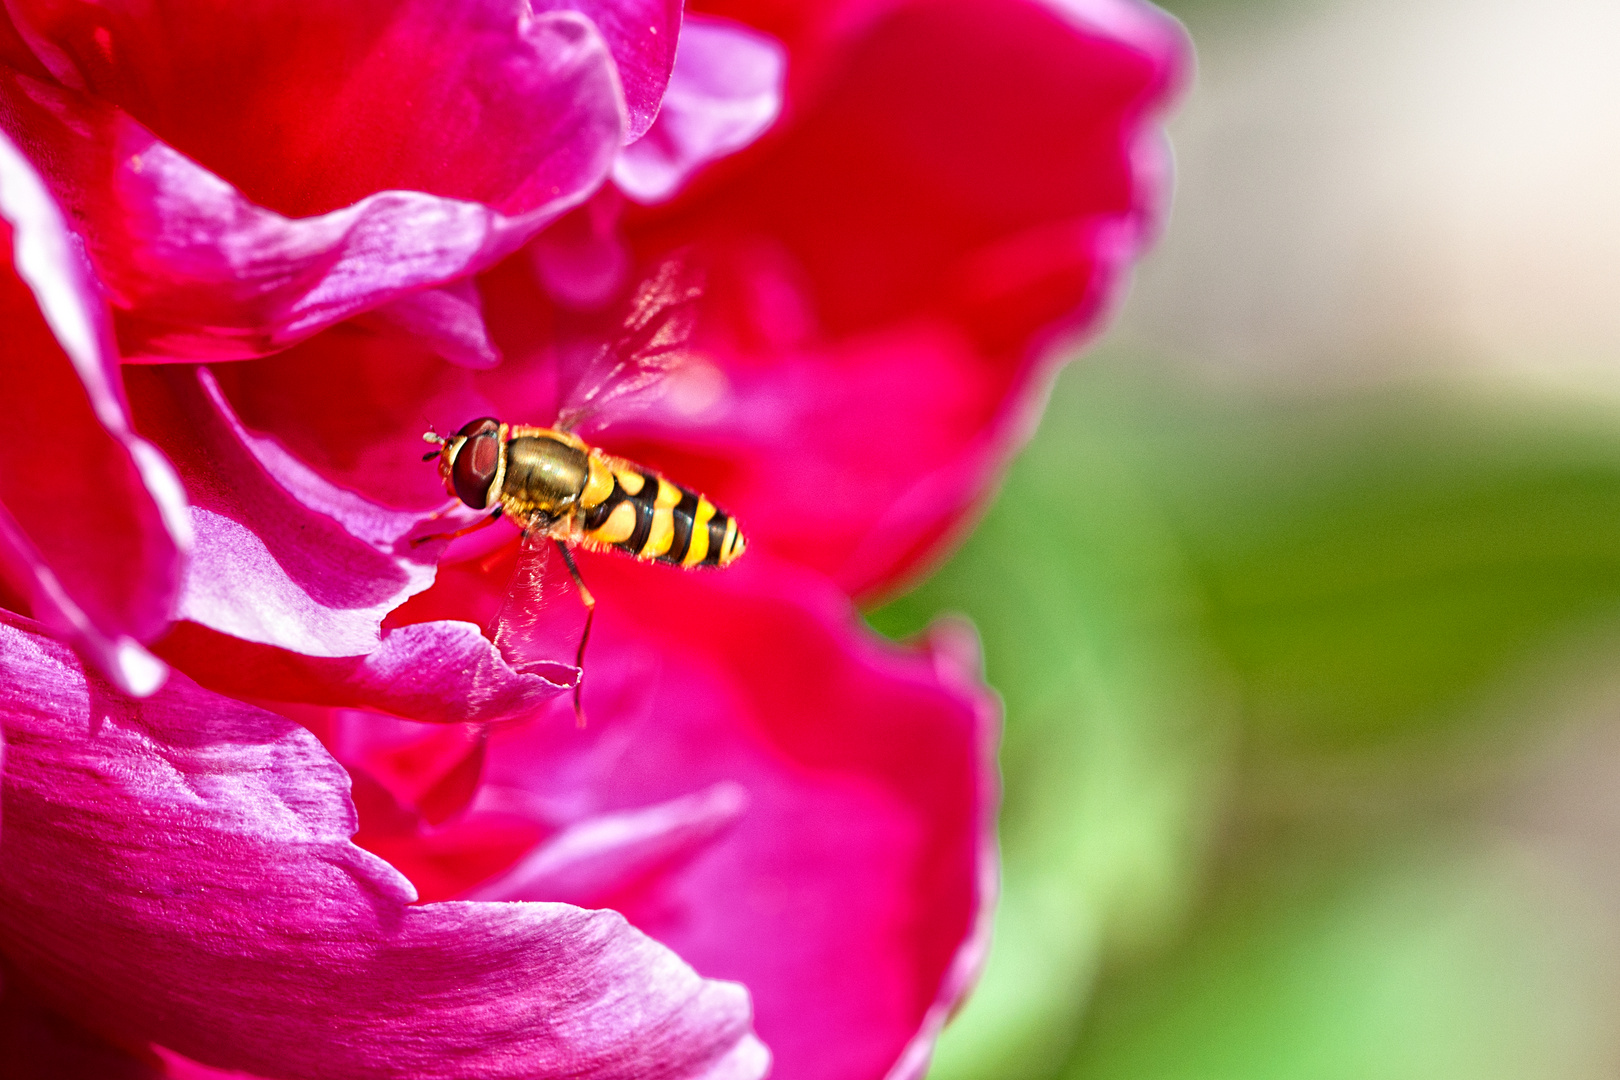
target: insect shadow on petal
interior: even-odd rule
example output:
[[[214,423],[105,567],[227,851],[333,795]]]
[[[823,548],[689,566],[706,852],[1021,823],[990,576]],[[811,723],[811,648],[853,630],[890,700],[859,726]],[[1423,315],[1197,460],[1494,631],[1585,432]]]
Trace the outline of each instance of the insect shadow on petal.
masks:
[[[638,286],[615,336],[595,354],[548,428],[510,423],[489,416],[471,420],[449,438],[428,430],[423,439],[438,446],[423,461],[436,459],[448,492],[470,508],[491,511],[477,523],[455,532],[418,537],[415,543],[459,537],[505,517],[522,529],[518,560],[495,623],[494,642],[508,659],[524,656],[538,637],[538,612],[547,599],[549,561],[559,557],[587,612],[575,655],[574,711],[579,725],[585,724],[581,696],[584,658],[596,602],[582,579],[571,549],[618,552],[636,559],[688,569],[725,567],[742,555],[746,543],[736,521],[705,496],[634,462],[607,454],[588,444],[574,432],[609,409],[655,390],[686,359],[702,292],[702,276],[686,258],[671,258]]]

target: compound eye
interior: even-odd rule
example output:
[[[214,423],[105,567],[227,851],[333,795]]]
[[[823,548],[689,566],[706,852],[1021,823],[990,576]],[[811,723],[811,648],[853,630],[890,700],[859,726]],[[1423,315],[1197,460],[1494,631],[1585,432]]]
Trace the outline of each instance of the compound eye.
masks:
[[[460,447],[452,466],[452,481],[456,495],[465,504],[476,509],[483,509],[487,504],[491,484],[497,470],[500,448],[498,435],[492,431],[471,435]]]
[[[476,436],[484,434],[495,434],[499,427],[499,422],[490,416],[469,421],[457,432],[458,436],[470,439]]]

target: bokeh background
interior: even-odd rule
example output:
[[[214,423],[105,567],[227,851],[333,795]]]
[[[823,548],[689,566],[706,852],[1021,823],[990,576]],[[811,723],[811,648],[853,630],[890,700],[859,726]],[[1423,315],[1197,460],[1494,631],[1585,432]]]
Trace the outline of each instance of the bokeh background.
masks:
[[[1173,220],[1108,333],[1058,379],[1044,423],[966,547],[923,586],[869,614],[878,630],[903,638],[944,613],[968,614],[983,637],[989,679],[1005,698],[1004,893],[989,972],[940,1047],[934,1080],[1486,1080],[1620,1077],[1620,5],[1611,0],[1184,0],[1172,5],[1198,47],[1198,73],[1171,126],[1178,176]]]

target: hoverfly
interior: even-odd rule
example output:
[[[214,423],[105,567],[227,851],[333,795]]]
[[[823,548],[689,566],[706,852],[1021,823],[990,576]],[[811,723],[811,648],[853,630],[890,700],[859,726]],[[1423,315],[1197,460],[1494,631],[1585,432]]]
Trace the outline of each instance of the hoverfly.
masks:
[[[614,552],[689,569],[725,567],[742,555],[746,543],[736,521],[703,495],[634,462],[606,454],[575,435],[575,430],[609,403],[655,387],[685,356],[701,291],[685,263],[672,259],[640,285],[617,336],[595,356],[596,378],[583,378],[550,428],[512,424],[490,417],[474,419],[448,438],[429,429],[423,440],[436,445],[422,460],[435,459],[448,493],[473,510],[494,509],[477,523],[452,533],[421,537],[417,542],[454,538],[490,524],[504,516],[522,529],[519,560],[496,622],[495,644],[503,645],[503,631],[526,617],[525,607],[540,605],[547,546],[556,549],[587,612],[575,655],[574,709],[580,725],[584,722],[581,698],[584,656],[596,602],[583,581],[571,548]]]

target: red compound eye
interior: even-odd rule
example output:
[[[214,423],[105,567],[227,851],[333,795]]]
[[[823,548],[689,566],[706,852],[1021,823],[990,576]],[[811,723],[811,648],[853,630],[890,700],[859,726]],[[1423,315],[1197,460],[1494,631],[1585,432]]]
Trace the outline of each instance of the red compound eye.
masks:
[[[500,451],[497,422],[489,418],[469,422],[458,434],[467,437],[454,457],[451,473],[455,493],[462,502],[475,509],[483,509],[487,504],[490,486],[497,470]]]

